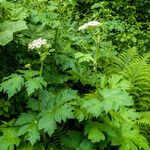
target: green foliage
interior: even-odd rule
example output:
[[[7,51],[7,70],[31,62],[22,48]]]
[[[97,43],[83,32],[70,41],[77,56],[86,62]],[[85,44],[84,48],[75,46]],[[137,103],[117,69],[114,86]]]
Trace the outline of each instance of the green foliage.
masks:
[[[0,126],[0,149],[5,150],[11,149],[24,150],[56,150],[60,149],[65,150],[92,150],[99,149],[104,150],[108,149],[131,150],[149,150],[150,135],[149,131],[150,123],[149,113],[150,107],[150,58],[149,15],[148,0],[143,1],[139,0],[134,1],[130,0],[116,0],[112,1],[108,0],[103,1],[93,0],[42,0],[38,1],[34,0],[20,0],[16,1],[12,0],[0,0],[0,43],[1,47],[0,56],[1,60],[0,69],[0,115],[1,119]],[[95,21],[101,22],[98,26],[94,25],[82,30],[80,27],[86,27],[86,22]],[[42,39],[46,40],[43,44]],[[32,50],[31,43],[34,48]]]
[[[88,140],[89,138],[92,142],[96,143],[94,142],[100,142],[101,140],[105,140],[105,137],[103,133],[102,132],[102,128],[100,123],[98,122],[87,122],[85,125],[85,133],[88,134]]]
[[[1,92],[3,90],[6,94],[7,92],[9,99],[11,97],[19,91],[20,91],[22,86],[23,86],[24,82],[24,79],[22,78],[23,77],[17,74],[13,74],[8,77],[5,77],[4,79],[5,81],[1,84],[0,89]]]
[[[26,29],[27,29],[26,22],[21,20],[17,21],[6,21],[0,24],[0,28],[1,32],[0,37],[1,41],[0,39],[0,45],[5,45],[9,42],[13,40],[13,33]]]
[[[20,118],[16,121],[15,125],[19,126],[18,125],[22,127],[19,128],[18,135],[19,136],[26,134],[26,137],[25,138],[30,141],[30,142],[32,145],[38,140],[40,140],[40,135],[38,131],[38,128],[36,118],[34,114],[28,114],[30,113],[26,114],[25,113],[21,114]]]
[[[20,140],[17,135],[18,129],[16,128],[10,127],[8,128],[0,128],[0,131],[3,133],[1,137],[0,138],[0,148],[4,150],[9,150],[7,149],[14,150],[16,145],[17,146],[18,146],[20,142]]]
[[[39,129],[44,129],[45,132],[48,132],[49,135],[53,135],[52,134],[56,128],[56,122],[61,123],[61,121],[65,121],[64,122],[68,119],[73,118],[73,108],[70,102],[71,100],[76,99],[76,95],[74,91],[68,90],[64,90],[58,94],[58,96],[53,95],[52,93],[50,94],[46,91],[42,92],[40,97],[41,101],[45,106],[46,107],[41,107],[42,110],[40,114],[39,115],[39,124],[38,122]]]
[[[8,94],[8,98],[12,97],[13,96],[18,92],[19,92],[24,85],[26,88],[26,92],[27,90],[28,95],[30,95],[34,92],[39,89],[42,89],[43,86],[46,87],[46,83],[43,78],[44,77],[34,77],[40,73],[38,72],[30,71],[26,70],[28,71],[21,71],[19,72],[24,73],[23,75],[13,74],[9,76],[4,78],[4,82],[0,85],[0,91],[2,91],[2,90],[6,93]],[[24,81],[25,79],[25,83]]]
[[[150,112],[148,111],[144,112],[141,112],[140,115],[140,119],[138,121],[139,124],[146,124],[150,126]]]

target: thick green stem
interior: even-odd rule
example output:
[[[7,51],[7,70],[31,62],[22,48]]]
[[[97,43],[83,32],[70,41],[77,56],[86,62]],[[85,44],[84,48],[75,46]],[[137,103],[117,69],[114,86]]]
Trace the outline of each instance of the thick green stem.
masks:
[[[43,69],[44,61],[42,59],[41,62],[40,73],[40,77],[42,77]],[[40,98],[38,96],[38,109],[40,112]]]
[[[98,53],[98,48],[96,48],[95,58],[94,67],[96,78],[96,92],[98,92],[98,76],[97,67]]]
[[[40,72],[40,78],[42,76],[43,70],[44,61],[42,60],[41,59],[41,63]]]
[[[95,58],[94,66],[96,78],[96,92],[98,92],[98,87],[99,89],[98,84],[98,71],[97,70],[98,66],[99,52],[99,46],[100,40],[100,36],[97,36],[95,40],[96,47]]]

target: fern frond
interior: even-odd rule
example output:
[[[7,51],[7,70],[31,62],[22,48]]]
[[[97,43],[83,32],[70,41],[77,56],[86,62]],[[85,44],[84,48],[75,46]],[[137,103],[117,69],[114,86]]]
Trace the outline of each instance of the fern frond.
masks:
[[[119,56],[118,55],[115,59],[114,68],[119,71],[120,70],[126,69],[130,63],[134,61],[135,59],[139,57],[137,51],[135,47],[132,48],[127,51],[120,53]]]
[[[138,120],[138,124],[142,124],[149,125],[150,127],[150,111],[145,111],[147,112],[140,112],[140,119]]]
[[[143,109],[149,110],[150,108],[150,107],[146,104],[150,102],[150,62],[149,64],[150,53],[145,53],[144,55],[140,56],[139,55],[136,51],[136,49],[131,49],[127,51],[122,53],[119,55],[117,57],[114,61],[113,66],[112,64],[110,68],[111,72],[116,72],[123,76],[124,77],[131,83],[132,87],[130,91],[130,92],[135,98],[138,104],[136,105],[140,105],[142,108]]]

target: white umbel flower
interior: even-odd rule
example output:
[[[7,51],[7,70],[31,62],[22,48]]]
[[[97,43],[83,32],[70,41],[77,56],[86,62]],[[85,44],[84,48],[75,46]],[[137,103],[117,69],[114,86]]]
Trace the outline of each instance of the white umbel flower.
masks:
[[[101,25],[101,23],[97,21],[91,21],[87,23],[86,23],[78,28],[79,32],[81,30],[83,30],[89,27],[90,26],[97,26]]]
[[[45,39],[40,38],[38,39],[37,39],[30,43],[28,46],[29,49],[33,49],[37,48],[37,49],[41,47],[43,45],[47,44],[47,40]]]

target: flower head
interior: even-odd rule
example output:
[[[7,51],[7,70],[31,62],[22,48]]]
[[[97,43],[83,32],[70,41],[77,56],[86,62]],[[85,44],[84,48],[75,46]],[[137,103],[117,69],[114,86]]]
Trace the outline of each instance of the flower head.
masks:
[[[101,23],[97,21],[91,21],[87,23],[86,23],[78,28],[78,30],[83,30],[89,27],[90,26],[96,26],[101,25]]]
[[[32,42],[28,45],[28,48],[31,49],[40,48],[41,46],[46,44],[47,42],[47,40],[45,39],[40,38],[38,39],[37,39]]]

